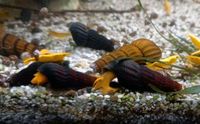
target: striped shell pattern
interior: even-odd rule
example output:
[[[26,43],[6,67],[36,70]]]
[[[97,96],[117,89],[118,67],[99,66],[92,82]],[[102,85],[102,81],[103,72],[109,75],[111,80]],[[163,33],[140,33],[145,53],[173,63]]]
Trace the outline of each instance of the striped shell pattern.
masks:
[[[118,49],[112,52],[106,54],[101,57],[101,58],[94,62],[96,71],[98,72],[102,72],[106,65],[110,63],[112,61],[121,58],[127,58],[125,57],[131,58],[135,61],[139,63],[145,63],[145,61],[143,60],[138,59],[142,57],[143,57],[152,59],[157,60],[161,58],[161,54],[162,54],[160,49],[153,41],[146,39],[142,38],[134,41],[130,44],[126,44],[121,47]]]
[[[78,46],[88,47],[91,48],[98,50],[104,50],[109,52],[114,50],[114,45],[112,41],[107,39],[107,38],[99,34],[94,30],[90,29],[84,25],[80,23],[76,22],[77,23],[71,23],[70,27],[70,31],[75,42]]]
[[[22,54],[20,53],[26,52],[33,53],[34,51],[35,50],[36,50],[38,46],[37,46],[22,39],[18,38],[18,37],[11,34],[0,34],[1,35],[0,42],[0,54],[3,55],[15,55],[19,56]]]
[[[70,88],[76,89],[83,88],[88,86],[92,86],[94,81],[96,80],[96,77],[85,74],[74,70],[69,68],[68,65],[63,65],[67,63],[65,63],[61,65],[56,63],[47,63],[35,62],[31,64],[26,68],[15,74],[10,78],[5,82],[7,82],[12,86],[28,85],[31,84],[31,80],[34,78],[34,74],[38,72],[39,71],[44,75],[46,76],[51,87],[56,89],[57,88],[61,89]]]
[[[47,77],[48,81],[53,88],[71,88],[76,89],[83,88],[88,86],[92,86],[94,81],[96,80],[96,77],[91,76],[87,74],[82,73],[69,68],[69,67],[64,66],[54,63],[46,63],[42,65],[38,68],[39,73],[40,72]]]
[[[153,85],[162,90],[167,92],[170,91],[178,91],[182,89],[182,85],[166,76],[165,76],[160,73],[149,69],[143,65],[140,65],[132,60],[128,59],[130,60],[122,60],[116,64],[115,65],[112,69],[118,79],[120,85],[131,90],[138,91],[152,91],[151,86],[150,88],[149,84]]]

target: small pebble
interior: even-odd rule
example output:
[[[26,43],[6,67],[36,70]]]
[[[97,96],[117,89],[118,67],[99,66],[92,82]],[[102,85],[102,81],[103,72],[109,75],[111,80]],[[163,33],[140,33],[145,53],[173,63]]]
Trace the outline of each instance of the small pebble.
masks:
[[[158,14],[154,12],[150,14],[150,19],[157,19],[158,18]]]

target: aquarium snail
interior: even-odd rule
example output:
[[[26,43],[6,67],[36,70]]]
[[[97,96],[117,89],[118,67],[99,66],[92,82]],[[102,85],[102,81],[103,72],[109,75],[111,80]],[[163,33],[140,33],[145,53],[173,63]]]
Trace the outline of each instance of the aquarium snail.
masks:
[[[32,84],[37,85],[43,85],[47,83],[49,83],[52,88],[59,89],[67,89],[69,88],[74,89],[78,89],[83,88],[88,86],[92,86],[94,81],[96,80],[96,77],[76,71],[68,67],[68,63],[67,65],[66,62],[58,64],[59,63],[47,63],[37,62],[33,62],[26,68],[15,74],[5,82],[7,82],[11,85],[9,86],[16,86]]]
[[[127,88],[132,90],[143,91],[147,91],[152,90],[149,84],[151,84],[163,91],[169,92],[178,91],[182,89],[182,85],[166,76],[165,76],[160,73],[149,69],[143,65],[140,65],[132,60],[128,59],[130,60],[122,60],[120,61],[116,64],[115,65],[112,70],[115,74],[120,84],[121,85]]]
[[[1,32],[0,35],[0,54],[3,55],[7,56],[10,55],[15,55],[20,56],[23,52],[27,52],[32,53],[37,49],[38,49],[38,46],[37,46],[22,39],[18,38],[18,37],[8,33]]]
[[[32,78],[33,78],[35,73],[37,72],[37,68],[43,64],[44,63],[39,62],[35,62],[33,63],[32,63],[25,68],[18,72],[18,73],[11,75],[11,77],[7,79],[9,80],[5,81],[8,82],[10,86],[15,86],[28,85],[32,83],[30,82]]]
[[[96,79],[96,77],[76,71],[66,66],[67,65],[63,66],[55,63],[44,63],[46,64],[42,64],[37,70],[39,71],[35,74],[35,77],[31,80],[32,84],[41,85],[48,82],[54,88],[67,88],[78,89],[83,88],[88,86],[92,86],[93,83]]]
[[[143,58],[148,59],[159,60],[161,58],[161,54],[162,54],[160,49],[153,41],[146,39],[142,38],[134,41],[130,44],[126,44],[114,51],[109,53],[107,53],[104,55],[99,59],[94,62],[92,66],[97,72],[102,72],[106,65],[110,63],[112,61],[116,59],[123,58],[131,58],[137,62],[140,63],[145,63],[145,59],[144,61]]]
[[[76,22],[77,23],[72,23],[70,24],[70,28],[69,28],[73,38],[76,44],[79,46],[87,47],[92,48],[98,50],[104,50],[109,52],[114,50],[114,45],[113,41],[109,40],[105,37],[104,36],[99,34],[94,30],[90,29],[84,25],[80,23]]]
[[[152,41],[148,39],[141,38],[139,39],[138,39],[132,42],[131,44],[135,46],[141,51],[144,56],[145,57],[154,59],[158,59],[157,60],[161,58],[161,53],[162,55],[160,48]]]
[[[105,72],[99,77],[97,79],[94,83],[93,88],[94,86],[94,90],[99,90],[104,94],[113,93],[119,90],[110,86],[110,82],[116,77],[117,77],[119,85],[122,87],[126,88],[133,91],[138,91],[142,92],[147,91],[153,91],[155,90],[151,87],[153,86],[163,91],[167,92],[171,92],[178,91],[182,89],[182,85],[177,82],[173,80],[169,77],[165,76],[158,72],[151,70],[143,65],[141,65],[135,62],[131,59],[119,59],[121,60],[116,60],[109,63],[107,67],[107,71]]]

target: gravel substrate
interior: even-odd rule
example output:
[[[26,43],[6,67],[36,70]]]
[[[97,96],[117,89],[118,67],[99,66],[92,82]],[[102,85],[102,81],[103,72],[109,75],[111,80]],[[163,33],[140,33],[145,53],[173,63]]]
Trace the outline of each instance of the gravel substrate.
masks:
[[[45,87],[28,86],[10,87],[0,87],[0,123],[3,124],[35,124],[39,123],[43,124],[47,123],[51,124],[64,123],[146,123],[199,123],[200,111],[200,94],[190,95],[164,95],[156,93],[144,93],[132,92],[127,90],[123,90],[113,95],[102,95],[98,92],[91,91],[90,87],[78,90],[79,91],[54,91]],[[76,70],[83,72],[91,73],[93,69],[89,66],[100,57],[106,52],[93,50],[86,48],[75,47],[72,38],[68,37],[62,40],[54,38],[48,35],[48,29],[59,31],[68,32],[68,25],[70,22],[79,21],[98,31],[109,39],[114,39],[121,45],[125,43],[130,43],[132,40],[143,37],[148,38],[156,42],[163,52],[163,57],[165,57],[176,53],[175,47],[163,39],[155,30],[145,18],[143,12],[136,9],[131,13],[125,13],[121,14],[113,13],[108,14],[98,13],[67,13],[59,15],[52,15],[51,17],[43,19],[37,22],[37,33],[34,32],[31,22],[26,25],[19,21],[10,21],[5,23],[7,31],[8,32],[24,38],[28,41],[36,39],[42,44],[53,51],[69,51],[73,54],[69,57],[64,58],[70,61],[70,67]],[[200,4],[190,0],[172,0],[172,12],[170,16],[167,17],[163,9],[163,1],[159,0],[149,2],[149,1],[142,0],[144,6],[153,22],[155,23],[161,32],[167,36],[167,31],[172,31],[179,36],[184,37],[190,32],[200,37],[200,23],[199,18]],[[110,9],[117,8],[118,10],[127,9],[134,7],[137,8],[137,1],[132,2],[131,0],[108,0],[97,0],[90,3],[85,3],[85,6],[81,9]],[[198,78],[184,77],[182,73],[173,69],[167,73],[172,75],[175,80],[181,83],[186,87],[200,84]],[[23,66],[21,62],[15,67],[12,61],[10,64],[5,65],[3,61],[3,57],[1,57],[1,62],[0,70],[2,79],[7,78],[12,74],[16,72],[18,67],[20,70]],[[178,62],[177,65],[185,65],[181,62]],[[0,80],[0,85],[3,83]],[[101,8],[102,5],[106,5]]]
[[[0,123],[19,123],[21,124],[32,123],[87,123],[148,123],[152,122],[161,123],[191,123],[200,121],[198,118],[200,114],[199,107],[200,100],[185,100],[185,96],[173,96],[167,95],[167,96],[154,93],[135,93],[127,91],[122,91],[113,95],[104,95],[104,96],[97,92],[91,92],[91,88],[82,89],[76,92],[72,90],[67,92],[65,91],[50,91],[43,87],[39,87],[21,86],[22,87],[7,89],[1,89],[0,95],[1,101],[1,106]]]

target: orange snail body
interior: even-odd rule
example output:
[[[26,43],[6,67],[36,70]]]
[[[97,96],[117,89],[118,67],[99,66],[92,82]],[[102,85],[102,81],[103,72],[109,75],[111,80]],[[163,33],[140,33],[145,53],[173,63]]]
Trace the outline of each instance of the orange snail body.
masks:
[[[3,55],[15,55],[19,56],[22,54],[20,53],[27,52],[32,53],[39,47],[22,39],[18,38],[18,37],[11,34],[6,33],[2,33],[1,35],[0,33],[1,38],[0,36],[0,54]]]
[[[146,57],[144,58],[149,58],[157,60],[161,58],[161,54],[162,54],[160,49],[153,41],[146,39],[142,38],[134,41],[130,44],[127,45],[127,44],[114,51],[104,55],[93,64],[95,64],[95,68],[97,72],[102,72],[106,65],[110,63],[112,61],[121,58],[125,58],[127,57],[132,58],[138,63],[143,63],[146,61],[139,59],[137,61],[137,58]]]

